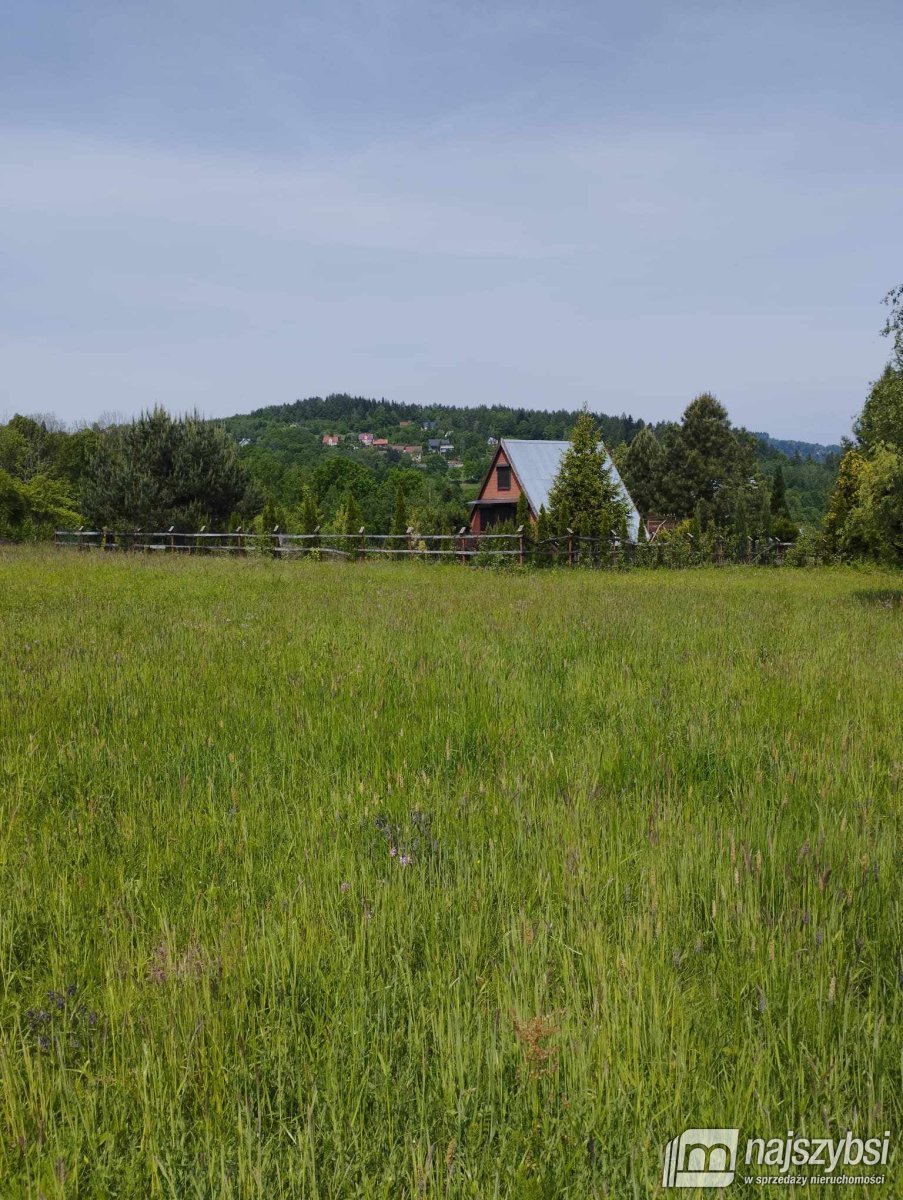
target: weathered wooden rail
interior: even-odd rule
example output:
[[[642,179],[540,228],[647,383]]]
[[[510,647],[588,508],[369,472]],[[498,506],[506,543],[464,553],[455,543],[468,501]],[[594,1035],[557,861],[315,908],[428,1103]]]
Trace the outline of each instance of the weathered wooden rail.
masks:
[[[401,535],[368,533],[364,528],[353,534],[318,531],[305,534],[283,533],[278,527],[267,533],[246,532],[241,529],[227,532],[197,531],[90,530],[57,530],[53,541],[60,547],[122,553],[261,555],[281,559],[301,558],[359,560],[385,557],[461,562],[505,562],[618,568],[634,566],[669,567],[737,562],[774,566],[782,564],[791,545],[771,539],[749,539],[744,554],[719,542],[703,553],[690,540],[638,542],[634,544],[622,539],[581,537],[569,530],[564,535],[535,542],[523,528],[513,533],[472,533],[464,527],[455,534],[423,534],[412,529]]]
[[[284,533],[277,528],[269,533],[255,533],[238,530],[229,532],[191,531],[95,530],[81,528],[77,530],[57,530],[53,539],[57,546],[117,552],[244,555],[253,553],[280,558],[301,557],[364,559],[373,556],[436,558],[450,558],[467,561],[483,552],[524,561],[526,542],[523,533],[475,535],[464,529],[454,534],[422,534],[411,529],[404,535],[367,533],[365,529],[353,534],[318,531],[306,534]]]

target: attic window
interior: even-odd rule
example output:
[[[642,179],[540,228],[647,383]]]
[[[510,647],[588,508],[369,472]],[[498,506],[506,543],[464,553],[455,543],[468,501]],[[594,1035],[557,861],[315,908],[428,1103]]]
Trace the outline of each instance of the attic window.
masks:
[[[497,482],[497,487],[499,491],[507,491],[511,489],[511,468],[507,465],[500,465],[496,468]]]

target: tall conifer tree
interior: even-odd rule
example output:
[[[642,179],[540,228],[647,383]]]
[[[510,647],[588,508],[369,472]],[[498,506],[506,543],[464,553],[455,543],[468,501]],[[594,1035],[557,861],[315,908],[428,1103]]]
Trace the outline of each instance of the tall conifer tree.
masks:
[[[579,415],[571,437],[571,444],[564,456],[549,497],[552,523],[560,535],[568,525],[576,533],[583,537],[608,538],[613,531],[621,537],[626,531],[627,507],[608,469],[605,451],[599,439],[599,431],[593,418],[585,408]]]

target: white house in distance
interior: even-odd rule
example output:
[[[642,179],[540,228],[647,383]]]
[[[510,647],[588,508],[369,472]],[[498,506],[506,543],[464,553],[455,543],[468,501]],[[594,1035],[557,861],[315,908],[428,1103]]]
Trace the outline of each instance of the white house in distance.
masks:
[[[536,522],[541,506],[549,511],[549,495],[570,442],[502,438],[476,500],[471,505],[470,528],[472,533],[482,533],[497,523],[514,519],[518,500],[522,492],[526,497],[531,519]],[[640,515],[607,451],[605,455],[606,468],[627,506],[627,532],[631,541],[636,541],[641,521]]]

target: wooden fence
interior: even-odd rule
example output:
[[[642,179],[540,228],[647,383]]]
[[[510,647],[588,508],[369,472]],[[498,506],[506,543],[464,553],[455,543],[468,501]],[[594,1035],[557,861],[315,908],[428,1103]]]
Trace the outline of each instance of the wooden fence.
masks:
[[[690,539],[631,543],[618,538],[585,538],[568,530],[565,535],[536,542],[522,528],[513,533],[472,533],[464,527],[455,534],[423,534],[410,529],[402,535],[368,533],[363,527],[355,534],[328,533],[319,530],[308,534],[286,534],[277,527],[270,533],[251,533],[239,529],[230,532],[186,531],[100,530],[57,530],[53,541],[60,547],[122,553],[223,554],[235,556],[261,555],[282,559],[300,558],[362,560],[384,557],[444,561],[604,567],[652,566],[660,567],[737,562],[765,565],[781,565],[791,544],[769,539],[748,539],[744,552],[719,540],[702,552]]]

